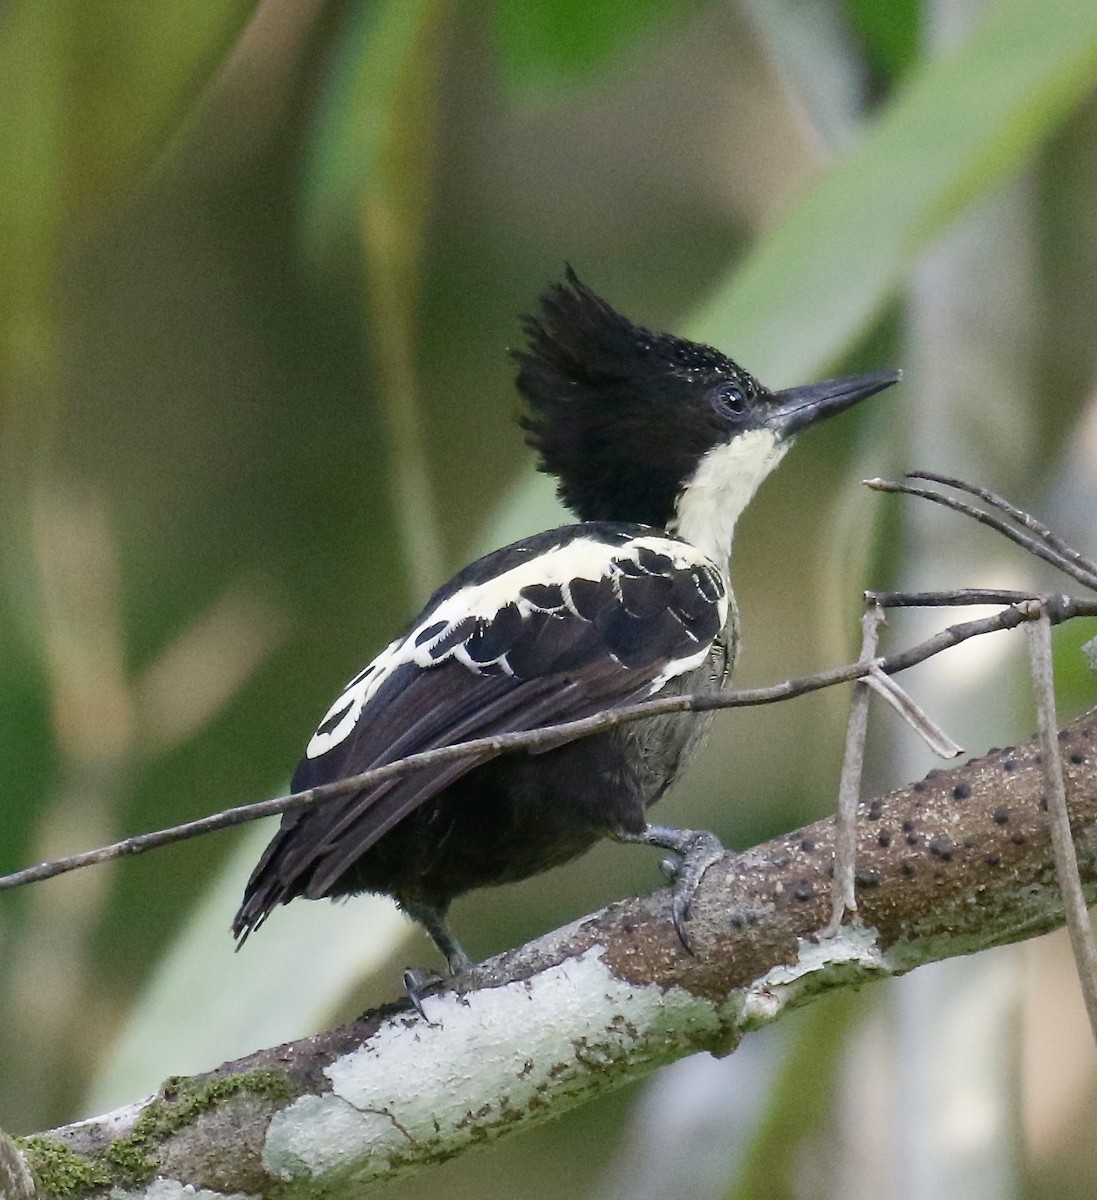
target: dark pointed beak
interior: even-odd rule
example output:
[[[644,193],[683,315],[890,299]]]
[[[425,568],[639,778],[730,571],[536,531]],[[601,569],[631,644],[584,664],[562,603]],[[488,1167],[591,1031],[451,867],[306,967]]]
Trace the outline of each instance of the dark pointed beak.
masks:
[[[815,383],[773,393],[772,404],[765,418],[765,424],[778,432],[783,439],[790,438],[805,428],[839,413],[861,401],[891,386],[901,378],[900,370],[882,370],[867,374]]]

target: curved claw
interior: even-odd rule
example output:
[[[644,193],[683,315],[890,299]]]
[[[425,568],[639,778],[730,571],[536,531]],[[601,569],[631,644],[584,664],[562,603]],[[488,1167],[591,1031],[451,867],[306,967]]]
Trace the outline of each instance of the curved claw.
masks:
[[[679,857],[677,864],[665,859],[661,865],[672,886],[672,920],[680,941],[686,951],[694,954],[685,929],[690,917],[692,902],[706,870],[724,855],[725,850],[719,839],[708,831],[679,830],[658,826],[649,826],[641,833],[618,834],[619,840],[657,846],[670,850]],[[670,873],[666,869],[668,861],[673,869]]]
[[[690,943],[685,925],[690,915],[690,904],[692,897],[683,896],[676,891],[672,896],[672,919],[678,938],[686,952],[692,956],[695,952]]]
[[[724,847],[715,835],[701,830],[693,833],[682,856],[673,886],[672,899],[672,916],[676,931],[683,946],[690,955],[694,953],[687,934],[685,926],[691,915],[692,903],[706,870],[724,855]]]
[[[425,969],[415,968],[408,968],[403,973],[403,981],[408,998],[419,1015],[429,1024],[431,1023],[425,1012],[423,1005],[423,998],[426,990],[444,981],[442,977],[436,972]]]

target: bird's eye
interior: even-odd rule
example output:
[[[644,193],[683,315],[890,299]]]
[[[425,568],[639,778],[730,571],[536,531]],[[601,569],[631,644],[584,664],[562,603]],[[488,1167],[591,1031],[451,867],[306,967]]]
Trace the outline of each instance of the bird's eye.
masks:
[[[718,413],[726,417],[740,416],[745,410],[747,399],[745,391],[740,385],[732,383],[722,383],[712,390],[711,401],[714,408]]]

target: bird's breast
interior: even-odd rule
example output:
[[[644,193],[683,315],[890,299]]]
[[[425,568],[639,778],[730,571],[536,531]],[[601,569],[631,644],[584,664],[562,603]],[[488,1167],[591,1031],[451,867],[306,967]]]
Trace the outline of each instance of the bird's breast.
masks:
[[[634,765],[633,789],[644,809],[658,800],[674,782],[703,742],[711,727],[714,711],[694,713],[669,714],[625,725],[615,732],[621,742],[620,755],[623,761]],[[734,598],[729,594],[728,617],[719,635],[715,638],[705,659],[700,665],[671,679],[659,692],[659,696],[687,695],[726,690],[730,685],[740,643],[738,613]]]

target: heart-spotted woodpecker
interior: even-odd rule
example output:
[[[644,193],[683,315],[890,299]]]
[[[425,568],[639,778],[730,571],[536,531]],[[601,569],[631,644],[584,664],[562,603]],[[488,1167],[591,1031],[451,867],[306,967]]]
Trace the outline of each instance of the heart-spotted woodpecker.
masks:
[[[578,521],[498,549],[468,566],[436,592],[419,616],[345,687],[314,733],[292,782],[295,793],[429,749],[488,735],[552,725],[654,696],[726,688],[739,647],[739,623],[727,571],[736,520],[800,431],[892,385],[900,373],[889,370],[772,392],[714,348],[636,326],[569,272],[542,297],[542,314],[524,321],[528,346],[518,353],[517,387],[530,407],[520,424]],[[455,974],[472,965],[445,919],[452,899],[472,889],[523,879],[574,858],[603,836],[664,847],[678,855],[672,908],[680,936],[699,877],[722,849],[713,835],[648,824],[646,811],[678,777],[708,727],[704,716],[674,715],[626,724],[540,753],[444,762],[286,815],[250,878],[232,929],[239,943],[289,900],[385,892],[427,930]]]

